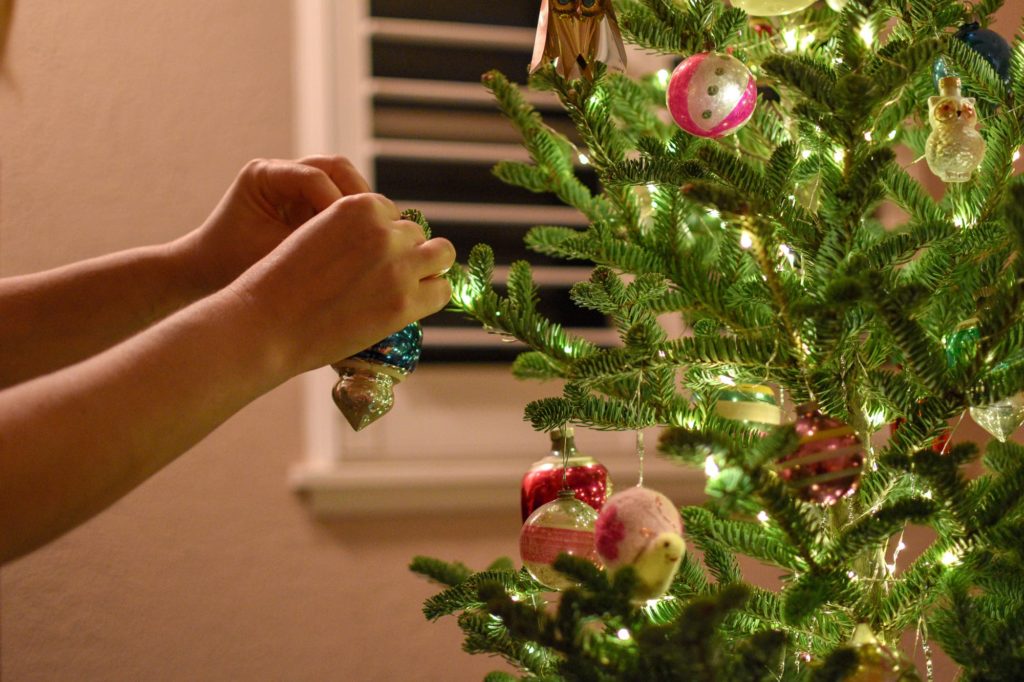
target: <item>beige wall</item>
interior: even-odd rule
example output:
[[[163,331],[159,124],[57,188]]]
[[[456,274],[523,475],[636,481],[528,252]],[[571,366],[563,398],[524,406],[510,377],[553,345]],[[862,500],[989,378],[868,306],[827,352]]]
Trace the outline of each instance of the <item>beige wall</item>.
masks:
[[[409,557],[419,553],[461,559],[478,567],[500,554],[514,554],[518,527],[514,489],[507,514],[482,518],[436,516],[327,524],[315,523],[285,487],[286,469],[298,456],[300,435],[299,388],[294,381],[252,404],[191,452],[106,513],[48,547],[3,569],[0,579],[0,673],[7,682],[34,680],[478,680],[498,663],[462,654],[453,623],[426,625],[418,609],[432,589],[405,571]],[[0,100],[0,275],[36,270],[120,248],[173,238],[202,219],[243,162],[253,156],[288,156],[291,148],[290,4],[284,0],[23,2],[19,3]],[[518,422],[519,405],[509,405],[510,418]]]
[[[478,680],[496,664],[461,654],[455,624],[427,625],[419,607],[432,588],[406,571],[409,559],[418,552],[482,563],[514,551],[518,528],[515,490],[510,491],[509,515],[501,519],[424,518],[329,526],[313,522],[286,486],[287,467],[300,456],[299,386],[293,381],[248,407],[199,446],[106,513],[47,548],[3,569],[0,647],[3,680],[368,680],[423,679]],[[7,62],[8,79],[0,85],[0,275],[28,272],[117,249],[176,237],[205,217],[239,167],[252,156],[291,155],[291,11],[287,0],[25,2],[19,2]],[[518,406],[509,406],[510,418],[518,422]]]

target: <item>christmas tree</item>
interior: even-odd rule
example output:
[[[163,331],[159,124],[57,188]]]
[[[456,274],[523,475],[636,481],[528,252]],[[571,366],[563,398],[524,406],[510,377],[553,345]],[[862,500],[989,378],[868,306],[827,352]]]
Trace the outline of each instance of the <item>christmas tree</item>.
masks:
[[[505,183],[552,195],[587,216],[590,227],[536,226],[527,235],[527,246],[542,255],[593,262],[592,276],[571,289],[574,304],[605,314],[622,342],[605,348],[572,335],[540,315],[529,263],[513,263],[503,295],[492,284],[493,252],[481,244],[451,276],[454,307],[493,330],[528,344],[511,369],[520,378],[564,381],[563,395],[525,406],[533,428],[566,436],[571,425],[622,432],[660,426],[659,454],[708,472],[707,503],[681,509],[682,535],[659,494],[636,487],[616,494],[597,512],[567,493],[532,512],[534,525],[560,514],[540,536],[568,550],[521,568],[505,558],[477,573],[457,562],[418,557],[411,568],[444,586],[424,607],[428,619],[456,615],[468,652],[501,655],[531,680],[911,680],[933,676],[909,663],[900,638],[916,631],[919,646],[939,645],[970,680],[1024,680],[1024,447],[1006,440],[1024,421],[1024,182],[1012,170],[1024,137],[1024,47],[984,28],[1001,2],[795,0],[615,0],[545,0],[529,87],[555,94],[577,130],[569,137],[548,126],[508,76],[487,72],[482,80],[519,133],[532,162],[500,162],[494,171]],[[633,79],[620,72],[618,32],[631,44],[677,59],[676,69]],[[783,580],[776,591],[744,583],[739,555],[776,567]],[[997,438],[985,447],[948,441],[948,431],[968,415]],[[934,540],[912,561],[899,557],[907,526],[930,527]],[[906,169],[921,158],[946,184],[937,200]],[[902,208],[902,224],[882,226],[882,205]],[[578,174],[584,158],[600,182],[591,187]],[[682,320],[686,333],[670,336],[661,320]],[[488,681],[518,679],[496,671]]]

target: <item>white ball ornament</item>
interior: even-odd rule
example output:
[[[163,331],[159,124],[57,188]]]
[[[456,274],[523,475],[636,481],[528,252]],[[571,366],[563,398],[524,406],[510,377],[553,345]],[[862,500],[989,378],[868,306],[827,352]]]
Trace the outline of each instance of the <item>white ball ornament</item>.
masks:
[[[612,575],[625,566],[632,566],[638,581],[633,597],[639,600],[654,599],[664,594],[674,578],[685,550],[682,519],[675,505],[664,494],[642,487],[634,487],[613,495],[607,500],[596,522],[594,541],[598,556]]]
[[[814,0],[732,0],[732,5],[744,10],[748,14],[754,16],[775,16],[788,14],[802,10],[813,4]]]
[[[693,55],[677,65],[670,78],[666,95],[667,106],[675,122],[686,132],[700,137],[719,138],[735,132],[749,120],[755,108],[757,97],[756,81],[747,67],[739,60],[727,54],[707,52]]]

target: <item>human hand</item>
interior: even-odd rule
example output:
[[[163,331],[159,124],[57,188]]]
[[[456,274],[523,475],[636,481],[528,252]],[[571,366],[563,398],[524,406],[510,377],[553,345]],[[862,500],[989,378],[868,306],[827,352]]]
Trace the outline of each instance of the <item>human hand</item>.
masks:
[[[206,293],[223,287],[274,249],[296,228],[343,196],[369,192],[369,185],[348,160],[339,156],[313,156],[294,161],[257,159],[246,164],[204,224],[177,242],[176,246],[192,277]]]
[[[410,323],[440,309],[450,300],[451,289],[447,280],[439,276],[454,264],[455,250],[450,241],[438,237],[427,241],[419,224],[403,219],[393,203],[381,195],[365,193],[342,197],[295,230],[272,252],[227,287],[254,313],[261,338],[269,344],[270,352],[288,376],[347,358]]]

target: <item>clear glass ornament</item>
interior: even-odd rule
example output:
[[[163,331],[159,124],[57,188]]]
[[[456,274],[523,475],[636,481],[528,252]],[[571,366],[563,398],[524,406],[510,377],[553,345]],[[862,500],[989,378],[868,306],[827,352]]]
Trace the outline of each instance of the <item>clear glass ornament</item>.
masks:
[[[800,443],[795,451],[778,462],[777,467],[779,474],[797,493],[802,499],[820,504],[830,505],[854,493],[859,485],[863,459],[863,448],[852,427],[820,412],[814,404],[806,404],[797,408],[797,419],[795,427]]]
[[[986,147],[985,141],[976,129],[977,117],[974,98],[961,96],[960,79],[946,76],[939,81],[941,95],[929,97],[929,118],[932,130],[926,142],[925,157],[930,170],[946,183],[967,182],[983,159]]]
[[[577,499],[600,511],[612,488],[607,468],[589,456],[578,452],[575,446],[573,430],[569,428],[551,431],[551,453],[535,462],[523,477],[521,485],[521,514],[524,521],[539,507],[557,498],[560,490],[567,488],[573,490]]]
[[[733,0],[732,5],[744,10],[748,14],[754,16],[770,16],[785,15],[802,10],[813,4],[814,0]]]
[[[598,514],[591,506],[576,499],[573,490],[563,490],[557,498],[534,511],[523,524],[520,535],[520,556],[526,569],[535,580],[548,588],[559,591],[575,586],[575,582],[551,566],[561,553],[588,559],[599,565],[594,545],[594,529]]]
[[[973,406],[969,408],[970,415],[975,422],[1000,442],[1005,442],[1019,428],[1024,424],[1024,393],[1019,393],[1015,395],[986,406]]]
[[[710,138],[719,138],[735,132],[749,120],[755,108],[757,97],[757,89],[755,80],[749,69],[739,60],[727,54],[707,52],[692,55],[677,66],[670,77],[666,95],[667,107],[678,126],[690,134]]]

